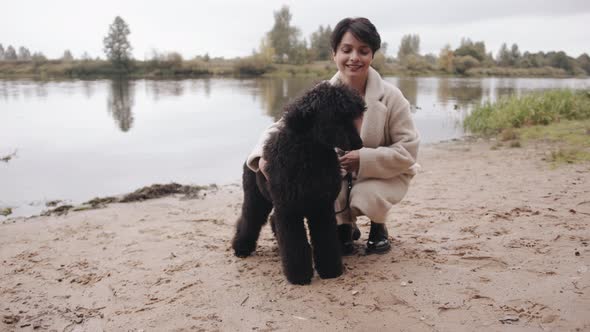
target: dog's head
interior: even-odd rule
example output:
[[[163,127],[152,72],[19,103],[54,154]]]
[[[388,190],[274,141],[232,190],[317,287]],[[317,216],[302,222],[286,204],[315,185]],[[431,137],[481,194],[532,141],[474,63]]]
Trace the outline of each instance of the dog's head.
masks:
[[[361,118],[366,108],[364,100],[355,90],[343,85],[333,85],[325,81],[317,85],[293,102],[286,106],[284,118],[286,128],[302,135],[312,135],[314,140],[321,144],[332,148],[336,147],[346,151],[361,149],[362,141],[354,121]]]

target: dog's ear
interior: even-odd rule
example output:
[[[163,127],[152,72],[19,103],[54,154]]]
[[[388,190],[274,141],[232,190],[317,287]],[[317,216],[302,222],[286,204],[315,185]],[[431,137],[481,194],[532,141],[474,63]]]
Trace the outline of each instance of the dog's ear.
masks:
[[[287,128],[289,128],[297,132],[302,132],[308,130],[313,127],[315,121],[319,114],[322,104],[322,99],[326,97],[324,95],[326,92],[326,87],[325,83],[321,83],[308,91],[291,103],[285,107],[284,116],[284,120]]]
[[[291,129],[297,132],[302,132],[312,127],[315,116],[314,110],[310,108],[303,104],[297,102],[287,106],[285,110],[284,117],[285,124],[287,128]]]

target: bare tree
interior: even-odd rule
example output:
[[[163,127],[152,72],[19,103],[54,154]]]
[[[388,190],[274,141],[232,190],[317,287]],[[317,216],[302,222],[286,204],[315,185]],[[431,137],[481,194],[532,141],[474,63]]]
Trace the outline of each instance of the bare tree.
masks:
[[[104,47],[104,51],[108,59],[116,66],[127,67],[128,64],[131,58],[131,52],[132,48],[127,38],[130,33],[130,30],[127,24],[121,17],[117,16],[114,21],[110,26],[108,35],[103,39]]]

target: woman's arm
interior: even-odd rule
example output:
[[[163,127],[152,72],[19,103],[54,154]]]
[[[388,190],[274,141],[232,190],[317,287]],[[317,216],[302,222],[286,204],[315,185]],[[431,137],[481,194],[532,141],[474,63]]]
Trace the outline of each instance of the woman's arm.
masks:
[[[384,124],[387,136],[386,141],[392,142],[390,145],[373,148],[363,148],[359,150],[360,160],[360,164],[358,178],[390,178],[398,176],[401,174],[415,174],[417,166],[416,162],[420,138],[418,131],[416,129],[411,115],[409,102],[403,96],[400,91],[396,89],[391,92],[393,95],[388,108],[390,114]]]
[[[278,131],[281,126],[283,126],[283,122],[282,118],[276,122],[269,126],[266,130],[262,132],[257,143],[254,148],[248,156],[246,163],[247,165],[252,171],[257,172],[259,171],[259,159],[263,156],[263,152],[264,146],[269,137],[274,133]]]

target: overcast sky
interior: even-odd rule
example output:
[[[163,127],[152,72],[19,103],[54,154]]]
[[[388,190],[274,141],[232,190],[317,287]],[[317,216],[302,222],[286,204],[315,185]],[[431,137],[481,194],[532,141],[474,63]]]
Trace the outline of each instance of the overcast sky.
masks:
[[[65,49],[70,49],[76,58],[86,51],[92,56],[103,56],[102,41],[115,16],[119,15],[130,25],[131,33],[129,37],[135,59],[150,57],[152,48],[161,51],[178,51],[186,58],[208,53],[212,56],[232,57],[249,55],[257,47],[264,34],[272,28],[274,21],[273,12],[288,4],[293,17],[291,23],[302,31],[301,37],[307,37],[321,25],[335,25],[341,18],[360,16],[368,17],[376,26],[384,42],[389,42],[389,55],[395,55],[401,38],[404,34],[417,33],[421,39],[421,54],[438,53],[448,42],[453,48],[458,46],[462,37],[485,42],[487,49],[495,55],[502,43],[517,43],[522,51],[539,51],[562,50],[575,57],[585,52],[590,53],[590,0],[405,0],[364,0],[358,1],[324,0],[171,0],[163,1],[141,0],[102,0],[98,1],[68,0],[0,0],[0,42],[5,48],[9,45],[28,47],[32,52],[40,51],[50,58],[60,57]]]

